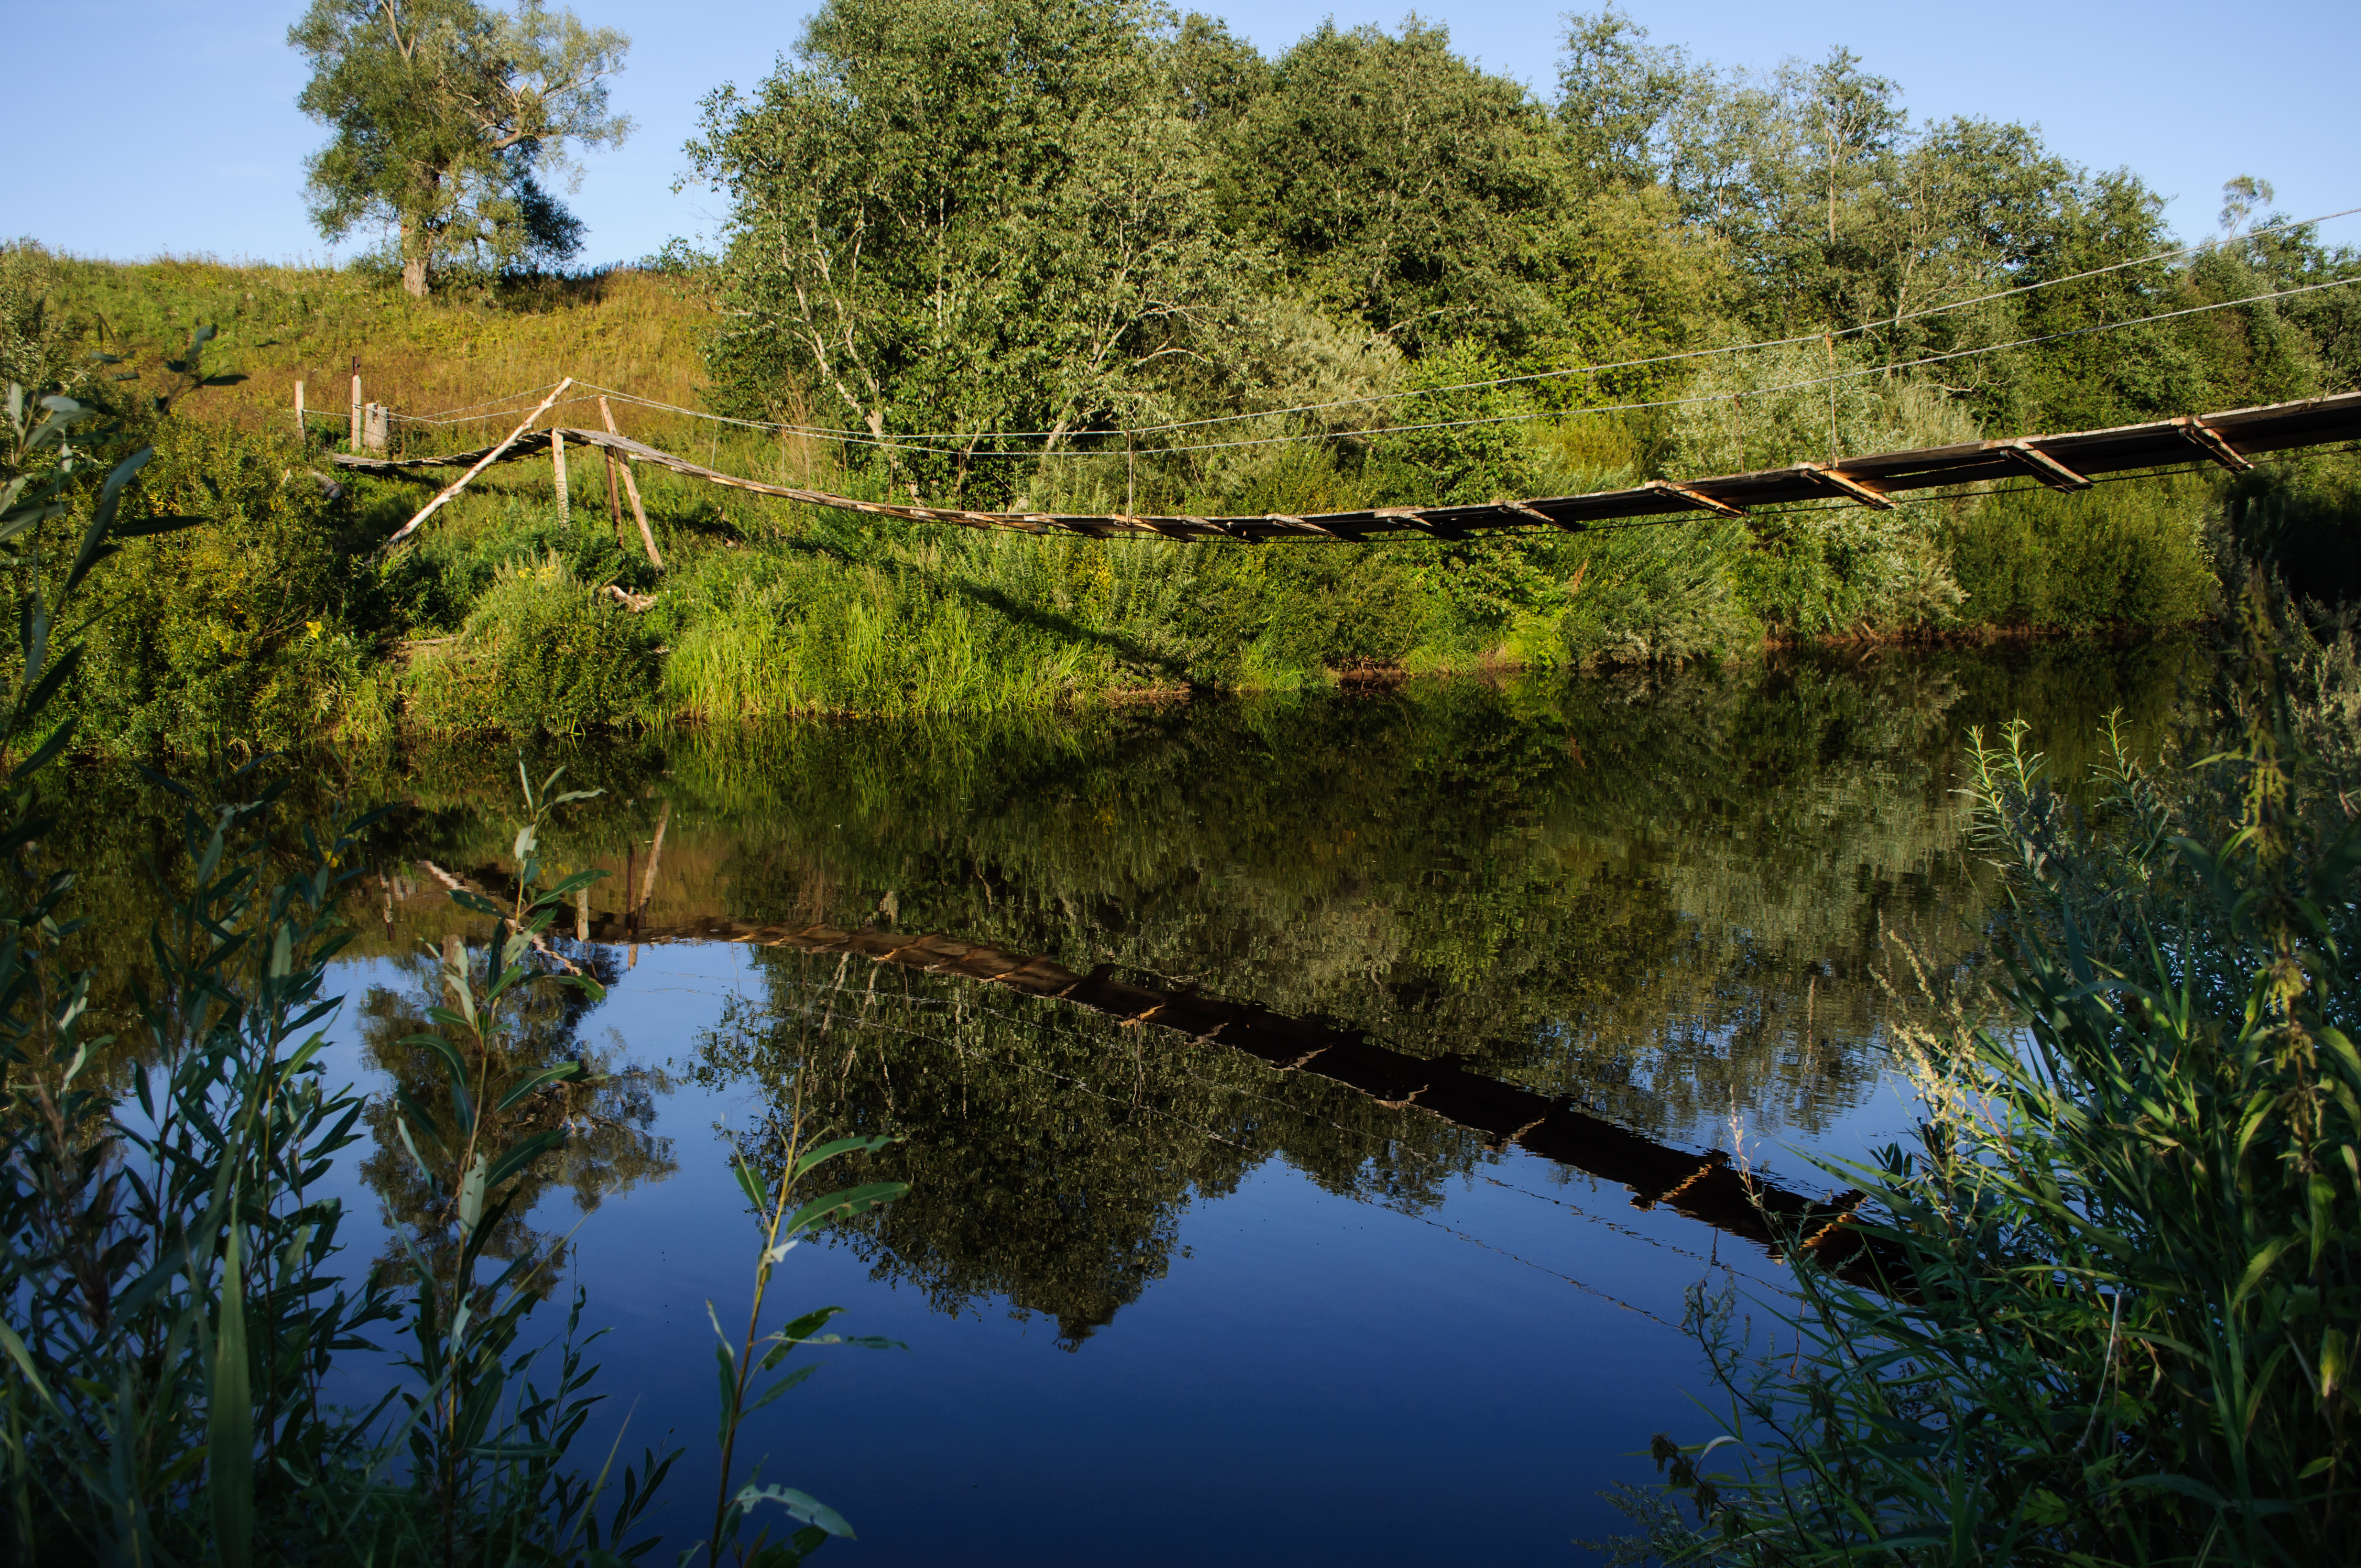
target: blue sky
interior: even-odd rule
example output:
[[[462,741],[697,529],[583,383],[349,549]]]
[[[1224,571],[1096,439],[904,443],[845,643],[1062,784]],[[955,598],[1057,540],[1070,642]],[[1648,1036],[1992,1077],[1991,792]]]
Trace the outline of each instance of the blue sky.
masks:
[[[1900,84],[1916,116],[1976,114],[2039,123],[2055,150],[2092,167],[2128,166],[2174,200],[2170,221],[2188,238],[2212,231],[2222,181],[2251,171],[2275,182],[2282,210],[2305,215],[2361,203],[2348,67],[2361,53],[2361,4],[2303,3],[2091,5],[1993,0],[1973,7],[1849,3],[1633,0],[1625,8],[1655,37],[1721,63],[1763,66],[1844,44]],[[11,44],[12,157],[0,161],[0,235],[27,236],[76,254],[131,258],[169,252],[279,261],[331,253],[305,220],[301,162],[323,134],[292,107],[302,71],[283,36],[302,0],[0,0]],[[713,226],[713,199],[698,191],[672,194],[699,97],[721,82],[753,82],[794,40],[812,5],[740,0],[578,0],[585,20],[620,27],[636,41],[614,96],[640,126],[625,148],[592,158],[572,204],[589,225],[585,260],[625,260]],[[1564,3],[1428,1],[1419,14],[1448,25],[1461,52],[1552,93]],[[1269,0],[1229,5],[1198,1],[1272,53],[1332,15],[1342,24],[1398,24],[1408,5]],[[2359,217],[2332,226],[2327,237],[2361,242]],[[111,168],[128,171],[107,184],[93,174]]]

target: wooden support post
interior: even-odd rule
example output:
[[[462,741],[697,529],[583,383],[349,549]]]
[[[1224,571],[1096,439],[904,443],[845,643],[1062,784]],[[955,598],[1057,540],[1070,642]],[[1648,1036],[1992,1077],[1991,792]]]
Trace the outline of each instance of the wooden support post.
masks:
[[[572,385],[568,377],[513,431],[482,457],[459,478],[441,491],[381,546],[380,550],[389,551],[404,542],[419,529],[424,521],[499,457],[536,422],[539,417],[556,402]]]
[[[299,378],[294,383],[293,410],[296,428],[300,438],[305,431],[304,382]]]
[[[365,451],[385,454],[390,450],[390,410],[386,405],[371,401],[364,405],[361,445]]]
[[[562,430],[553,429],[553,467],[554,488],[556,510],[561,521],[570,519],[570,500],[568,489],[568,473]]]
[[[349,449],[357,454],[361,452],[363,408],[362,382],[358,368],[358,360],[357,356],[352,359],[352,371],[350,393]]]
[[[630,460],[626,456],[620,473],[633,510],[647,554],[657,571],[661,573],[664,568],[637,488]],[[603,395],[600,400],[601,414],[609,434],[619,433],[615,427],[610,410]]]
[[[611,449],[601,447],[605,466],[606,491],[615,540],[620,549],[624,543],[620,491],[617,479],[617,461]],[[614,432],[614,423],[605,396],[601,394],[598,402],[602,419],[610,433]]]

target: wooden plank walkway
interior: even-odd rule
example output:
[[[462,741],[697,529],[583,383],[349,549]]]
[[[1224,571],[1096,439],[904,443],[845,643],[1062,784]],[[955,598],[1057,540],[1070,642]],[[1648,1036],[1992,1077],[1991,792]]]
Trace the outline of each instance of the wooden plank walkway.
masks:
[[[1438,508],[1397,507],[1298,516],[1073,515],[906,506],[766,483],[723,473],[606,430],[529,431],[506,444],[432,457],[399,458],[335,453],[332,460],[346,469],[388,477],[434,478],[495,456],[505,463],[548,453],[556,436],[718,485],[835,510],[1039,534],[1062,532],[1094,537],[1133,535],[1173,541],[1364,543],[1374,539],[1429,537],[1447,540],[1547,528],[1575,532],[1609,522],[1670,521],[1683,516],[1740,519],[1754,509],[1830,499],[1890,509],[1899,494],[1952,486],[2026,477],[2061,491],[2083,490],[2098,477],[2201,461],[2235,470],[2249,468],[2256,455],[2361,439],[2361,392],[2084,432],[1977,442],[1675,482],[1659,480],[1619,490]]]

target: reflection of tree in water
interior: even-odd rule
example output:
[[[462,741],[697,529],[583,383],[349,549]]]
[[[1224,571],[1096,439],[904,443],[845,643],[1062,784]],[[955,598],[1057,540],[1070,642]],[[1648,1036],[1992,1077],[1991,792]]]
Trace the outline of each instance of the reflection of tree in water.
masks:
[[[730,869],[731,906],[747,914],[947,932],[1016,952],[1046,952],[1081,970],[1105,960],[1170,984],[1348,1023],[1411,1055],[1451,1054],[1537,1091],[1592,1100],[1651,1133],[1688,1135],[1738,1106],[1761,1126],[1817,1130],[1873,1081],[1896,940],[1947,961],[1973,948],[1980,900],[1960,856],[1950,800],[1961,689],[1950,678],[1901,663],[1869,672],[1821,664],[1728,676],[1709,672],[1494,689],[1466,682],[1409,699],[1327,700],[1137,716],[1110,740],[1035,747],[845,728],[802,735],[761,772],[784,795],[759,832],[741,836]]]
[[[1982,901],[1958,844],[1951,796],[1965,690],[1941,668],[1899,660],[1866,670],[1815,662],[1738,674],[1697,672],[1498,689],[1466,682],[1412,698],[1232,706],[1129,718],[1106,738],[1068,734],[1054,744],[843,726],[799,732],[757,773],[778,797],[734,849],[732,908],[748,915],[947,933],[1085,969],[1107,961],[1145,980],[1362,1029],[1376,1042],[1581,1102],[1653,1138],[1710,1142],[1734,1109],[1757,1128],[1818,1128],[1875,1083],[1886,1025],[1912,1006],[1905,950],[1947,967],[1980,946]],[[992,1297],[1053,1316],[1074,1344],[1164,1273],[1191,1196],[1225,1193],[1275,1155],[1334,1190],[1416,1209],[1487,1153],[1466,1129],[1229,1051],[955,980],[783,952],[764,954],[771,996],[705,1042],[701,1076],[779,1084],[803,1062],[823,1121],[903,1136],[871,1174],[914,1183],[912,1194],[855,1232],[873,1265],[957,1310]]]
[[[671,1175],[677,1168],[670,1139],[653,1135],[657,1097],[672,1088],[664,1073],[621,1063],[624,1045],[610,1030],[603,1051],[580,1040],[581,1025],[597,1005],[573,988],[537,984],[512,992],[507,1060],[496,1065],[495,1080],[509,1082],[572,1058],[583,1063],[583,1074],[540,1087],[506,1113],[488,1116],[486,1146],[508,1147],[536,1133],[563,1125],[569,1135],[558,1151],[536,1160],[515,1182],[516,1200],[496,1226],[484,1255],[502,1261],[534,1259],[545,1291],[565,1268],[565,1240],[532,1228],[527,1221],[544,1196],[569,1189],[577,1210],[588,1213],[609,1195]],[[405,989],[371,986],[361,1009],[364,1058],[433,1113],[448,1115],[448,1075],[427,1048],[402,1043],[412,1035],[441,1031],[426,1010],[448,1004],[438,959],[423,953],[395,960],[409,982]],[[423,1179],[401,1132],[393,1096],[379,1093],[365,1113],[377,1145],[360,1169],[392,1221],[411,1231],[430,1266],[448,1272],[460,1246],[455,1214],[434,1211]],[[566,943],[564,956],[608,986],[616,983],[622,967],[613,948]],[[406,1271],[407,1256],[395,1243],[383,1262]],[[536,955],[530,962],[555,970],[555,959]]]
[[[701,1043],[697,1080],[780,1087],[803,1068],[807,1111],[832,1131],[894,1134],[905,1140],[871,1157],[861,1179],[911,1181],[910,1195],[849,1228],[849,1244],[884,1277],[915,1283],[939,1310],[969,1310],[991,1296],[1054,1319],[1072,1349],[1168,1270],[1181,1212],[1193,1195],[1225,1196],[1260,1162],[1278,1155],[1329,1190],[1415,1210],[1439,1202],[1444,1179],[1474,1165],[1483,1146],[1475,1135],[1412,1111],[1389,1109],[1325,1080],[1279,1073],[1232,1050],[951,980],[779,950],[762,953],[768,1000],[737,1009]]]
[[[1901,947],[1949,965],[1981,947],[1982,898],[1958,845],[1951,797],[1965,725],[2033,717],[2065,775],[2110,707],[2147,737],[2170,730],[2181,652],[2149,648],[1785,660],[1746,668],[1437,685],[1375,697],[1319,696],[952,724],[818,724],[609,741],[570,756],[570,780],[607,790],[555,825],[544,850],[556,864],[643,868],[666,820],[665,888],[695,863],[703,878],[671,913],[948,933],[1084,970],[1108,962],[1146,981],[1349,1025],[1385,1046],[1573,1099],[1660,1141],[1710,1141],[1734,1106],[1761,1132],[1818,1130],[1874,1082],[1885,1027],[1909,1000],[1886,992]],[[862,1234],[879,1258],[953,1305],[997,1294],[1084,1334],[1162,1271],[1191,1192],[1222,1192],[1274,1153],[1337,1187],[1412,1204],[1480,1153],[1465,1134],[1245,1060],[951,981],[891,978],[894,999],[816,1028],[800,1009],[831,977],[769,954],[776,1014],[747,1019],[749,1039],[711,1044],[703,1069],[763,1079],[809,1047],[849,1125],[910,1134],[883,1160],[918,1187]],[[513,754],[452,749],[375,787],[412,801],[371,854],[467,868],[499,861],[510,844]],[[532,1182],[576,1182],[583,1198],[670,1168],[643,1116],[614,1099],[581,1143]],[[95,933],[143,932],[153,888],[121,812],[85,818],[110,848],[91,870]],[[412,992],[373,999],[373,1048],[412,1088],[438,1082],[397,1041],[419,1027],[432,977],[414,964]],[[355,950],[397,950],[454,913],[426,898],[398,912],[389,896]],[[420,1206],[410,1160],[382,1104],[371,1175],[398,1213]],[[541,1021],[525,1050],[546,1062],[573,1050],[578,1015]],[[601,911],[642,888],[644,876],[601,890]],[[511,1250],[542,1245],[517,1221]]]

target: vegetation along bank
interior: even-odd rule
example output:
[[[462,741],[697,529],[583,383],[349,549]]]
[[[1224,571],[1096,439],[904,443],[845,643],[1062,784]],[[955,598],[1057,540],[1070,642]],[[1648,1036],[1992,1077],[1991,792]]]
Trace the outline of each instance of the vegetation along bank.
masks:
[[[0,252],[0,348],[8,379],[97,406],[123,445],[157,453],[127,506],[204,523],[128,544],[91,577],[102,618],[65,698],[86,745],[135,754],[486,731],[564,731],[808,713],[973,712],[1477,669],[1734,658],[1803,641],[2145,631],[2201,621],[2257,561],[2313,597],[2343,596],[2361,468],[2343,451],[2281,459],[2253,474],[2165,473],[2060,496],[2032,486],[1965,487],[1882,513],[1847,506],[1589,534],[1268,549],[1000,536],[846,516],[639,472],[653,550],[583,454],[563,508],[545,461],[488,471],[395,553],[378,550],[432,489],[330,473],[355,363],[400,452],[461,450],[504,435],[562,376],[582,382],[550,420],[620,429],[735,474],[875,499],[1068,511],[1305,512],[1561,493],[2021,432],[2085,428],[2345,389],[2361,364],[2360,256],[2269,213],[2267,183],[2233,181],[2215,238],[2182,248],[2136,174],[2078,168],[2018,124],[1910,120],[1900,90],[1846,52],[1757,73],[1706,66],[1612,14],[1571,19],[1557,92],[1546,101],[1457,57],[1441,27],[1320,29],[1268,59],[1213,21],[1125,5],[983,5],[838,0],[769,78],[708,97],[690,161],[728,214],[713,255],[679,244],[633,268],[565,273],[581,235],[551,197],[433,235],[393,226],[387,249],[344,269],[78,260],[22,241]],[[323,154],[313,181],[327,223],[337,167]],[[987,23],[1007,49],[953,47]]]

